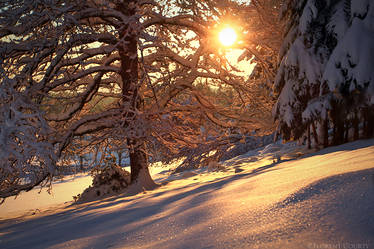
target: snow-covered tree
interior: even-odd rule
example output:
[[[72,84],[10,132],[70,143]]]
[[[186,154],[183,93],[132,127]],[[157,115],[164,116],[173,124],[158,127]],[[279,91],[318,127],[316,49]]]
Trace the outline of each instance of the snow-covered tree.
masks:
[[[272,133],[274,130],[274,124],[271,115],[272,108],[276,99],[272,93],[272,87],[276,73],[279,50],[282,43],[282,23],[279,22],[279,12],[284,0],[254,0],[243,10],[245,17],[244,23],[246,28],[245,33],[244,52],[240,58],[244,58],[251,59],[251,62],[256,65],[253,70],[248,80],[252,96],[256,96],[250,104],[252,109],[258,110],[258,118],[263,119],[272,124],[271,126],[268,126],[268,131]]]
[[[57,160],[65,155],[79,150],[113,146],[127,149],[130,159],[132,184],[142,190],[156,187],[148,172],[148,156],[156,158],[157,154],[152,152],[152,148],[161,153],[162,148],[174,155],[192,152],[188,148],[195,149],[205,142],[210,151],[216,144],[212,138],[217,138],[222,129],[237,128],[252,130],[259,126],[259,122],[245,113],[246,103],[250,97],[247,93],[248,86],[234,72],[235,68],[229,64],[216,41],[217,22],[228,15],[233,16],[242,8],[238,3],[231,1],[158,1],[136,0],[127,1],[21,0],[1,3],[0,19],[1,89],[1,109],[0,129],[3,142],[1,154],[5,156],[1,166],[2,181],[0,197],[6,197],[30,189],[58,173]],[[220,94],[204,95],[208,85],[218,87]],[[229,142],[222,142],[229,147]]]
[[[54,166],[57,159],[53,145],[49,139],[49,126],[36,105],[28,98],[27,93],[18,91],[14,88],[18,87],[15,79],[8,78],[7,75],[2,74],[3,79],[0,88],[0,141],[0,156],[1,160],[0,165],[0,197],[6,197],[17,194],[22,190],[29,190],[36,184],[47,184],[54,172]]]
[[[138,64],[137,47],[140,31],[139,17],[137,13],[140,6],[147,3],[135,1],[83,1],[14,1],[1,3],[1,59],[2,79],[1,86],[8,89],[14,89],[13,93],[3,105],[7,105],[14,113],[7,114],[11,118],[18,119],[13,122],[22,134],[28,132],[25,128],[25,124],[19,124],[17,112],[30,116],[34,114],[28,110],[28,105],[17,105],[17,94],[21,95],[35,106],[35,111],[40,123],[49,124],[42,126],[34,124],[37,128],[35,132],[27,134],[35,139],[25,138],[31,142],[37,140],[30,150],[25,150],[24,142],[17,139],[13,147],[9,147],[9,142],[5,140],[4,147],[10,150],[19,150],[21,155],[35,160],[21,161],[19,156],[13,156],[3,165],[5,181],[9,181],[12,174],[20,181],[12,181],[9,187],[2,189],[2,198],[38,184],[49,176],[56,174],[55,160],[47,160],[39,155],[47,153],[53,158],[61,156],[74,137],[116,127],[123,127],[126,133],[132,135],[126,135],[133,166],[132,178],[143,182],[139,183],[149,189],[155,186],[145,165],[146,155],[140,133],[143,130],[135,128],[142,126],[137,114],[141,100],[138,93]],[[2,132],[14,137],[14,133],[9,129],[7,120],[3,117]],[[101,105],[105,108],[97,110],[93,108],[108,97],[114,99]],[[43,143],[49,144],[49,150],[39,154]],[[39,172],[38,177],[29,178],[28,172]],[[36,168],[41,162],[47,165],[42,167],[43,171]],[[16,161],[9,166],[9,161]]]
[[[355,140],[360,137],[360,122],[362,125],[362,137],[372,137],[374,134],[374,27],[374,2],[367,0],[361,1],[344,1],[335,7],[335,14],[329,24],[330,29],[334,36],[338,41],[337,45],[332,53],[324,71],[322,88],[326,88],[332,93],[331,120],[334,126],[334,144],[347,141],[350,135],[350,131],[353,131]]]
[[[373,61],[370,54],[373,49],[373,18],[372,13],[374,4],[369,1],[350,1],[346,0],[332,1],[304,0],[306,1],[288,1],[284,7],[283,17],[287,19],[288,26],[280,55],[281,59],[274,87],[279,94],[278,100],[273,110],[275,118],[279,120],[278,130],[285,139],[301,139],[306,136],[310,145],[312,135],[315,145],[322,144],[327,147],[330,143],[336,144],[348,141],[349,137],[359,138],[359,122],[363,123],[366,136],[372,136],[372,132],[368,128],[373,112],[371,100],[373,83]],[[329,142],[330,128],[332,137]]]
[[[304,123],[302,119],[302,114],[310,100],[318,95],[324,65],[328,58],[331,49],[327,45],[328,36],[327,35],[324,19],[326,4],[316,5],[316,1],[288,1],[283,10],[282,17],[287,19],[288,23],[286,32],[280,54],[282,60],[279,67],[274,87],[275,91],[279,93],[278,99],[273,111],[275,118],[279,120],[278,129],[282,134],[283,138],[287,140],[292,138],[297,139],[301,138],[306,132],[309,126]]]

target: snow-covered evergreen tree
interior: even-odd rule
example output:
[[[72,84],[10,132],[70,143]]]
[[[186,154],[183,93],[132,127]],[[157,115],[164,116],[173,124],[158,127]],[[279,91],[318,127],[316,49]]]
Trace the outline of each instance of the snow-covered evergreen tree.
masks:
[[[326,1],[289,1],[284,7],[283,17],[288,19],[288,31],[285,36],[283,45],[280,52],[282,60],[279,67],[274,86],[275,91],[280,93],[276,104],[273,110],[274,117],[279,120],[279,124],[278,128],[284,139],[299,139],[304,135],[307,129],[307,125],[303,121],[302,114],[307,106],[309,100],[319,95],[319,87],[322,77],[324,66],[332,50],[328,46],[328,38],[324,21],[326,17],[326,9],[329,8]]]
[[[315,145],[322,144],[326,146],[332,143],[336,144],[347,141],[349,137],[357,139],[359,135],[359,123],[363,122],[364,126],[368,128],[372,113],[370,100],[372,95],[371,90],[373,83],[373,60],[371,55],[373,50],[373,4],[369,1],[350,1],[346,0],[332,1],[308,0],[304,1],[288,1],[285,7],[283,16],[287,18],[288,26],[283,46],[281,50],[281,60],[274,88],[279,94],[278,100],[273,110],[274,117],[279,120],[278,132],[286,139],[297,139],[308,138],[308,143],[311,144],[311,136]],[[364,127],[365,134],[372,136],[371,131]],[[330,142],[328,133],[332,128],[332,137]]]
[[[371,138],[374,134],[374,5],[373,1],[366,0],[356,1],[342,1],[337,7],[334,17],[342,19],[340,21],[332,19],[329,24],[332,33],[338,41],[337,45],[331,55],[324,71],[322,88],[332,93],[331,102],[333,105],[331,108],[331,119],[334,129],[334,143],[339,143],[347,141],[353,132],[356,139],[360,137],[360,123],[362,123],[362,136]],[[336,22],[343,23],[341,28]]]

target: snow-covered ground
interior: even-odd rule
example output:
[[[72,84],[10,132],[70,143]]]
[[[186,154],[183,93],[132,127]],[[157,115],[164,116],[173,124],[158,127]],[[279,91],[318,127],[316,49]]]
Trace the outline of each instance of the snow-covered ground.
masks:
[[[72,201],[73,197],[80,193],[82,193],[84,189],[90,185],[92,181],[92,177],[88,173],[84,174],[80,173],[80,174],[69,176],[61,180],[54,182],[51,194],[48,193],[46,188],[40,189],[41,188],[36,188],[28,192],[24,192],[15,198],[13,197],[7,198],[4,203],[0,207],[0,219],[7,217],[16,217],[26,213],[34,213],[39,212],[45,208],[61,204]]]
[[[164,183],[159,189],[134,196],[122,196],[109,198],[99,201],[77,205],[65,202],[78,193],[89,184],[89,177],[80,176],[76,179],[69,179],[56,185],[54,189],[55,200],[42,206],[30,206],[32,201],[41,202],[32,193],[42,200],[48,198],[31,191],[26,199],[22,200],[22,195],[13,202],[9,201],[0,207],[0,248],[374,248],[374,139],[359,141],[306,154],[308,151],[293,144],[274,144],[221,163],[226,170],[216,171],[213,163],[207,168],[170,175],[168,169],[156,168],[153,175],[156,180]],[[25,214],[15,219],[15,213],[10,213],[11,205],[23,205],[18,211]],[[69,184],[75,185],[74,192]],[[29,207],[34,210],[25,212]],[[35,207],[41,210],[35,213]]]

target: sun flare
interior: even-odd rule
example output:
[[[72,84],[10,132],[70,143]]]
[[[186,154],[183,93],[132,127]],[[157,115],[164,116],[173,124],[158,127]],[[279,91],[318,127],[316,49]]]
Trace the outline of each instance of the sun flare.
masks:
[[[220,41],[222,45],[227,46],[232,46],[235,42],[237,38],[237,36],[236,32],[233,28],[229,27],[227,27],[225,28],[219,32],[219,41]]]

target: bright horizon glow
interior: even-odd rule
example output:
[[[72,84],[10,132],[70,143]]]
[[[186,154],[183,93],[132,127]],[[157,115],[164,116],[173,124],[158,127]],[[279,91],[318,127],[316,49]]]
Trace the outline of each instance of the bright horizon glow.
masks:
[[[235,42],[237,40],[237,36],[236,32],[233,28],[229,27],[227,27],[225,28],[219,32],[219,41],[220,41],[222,45],[227,46],[232,46]]]

